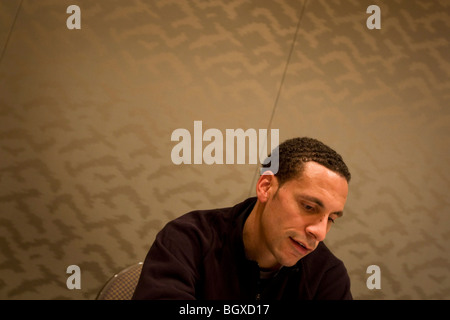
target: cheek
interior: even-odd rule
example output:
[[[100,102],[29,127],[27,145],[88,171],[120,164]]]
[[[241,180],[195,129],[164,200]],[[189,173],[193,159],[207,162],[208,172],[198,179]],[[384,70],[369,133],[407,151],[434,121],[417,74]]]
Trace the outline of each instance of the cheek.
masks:
[[[261,223],[262,230],[264,237],[268,243],[272,242],[276,239],[279,238],[283,228],[283,220],[280,214],[281,212],[279,206],[273,204],[267,206],[265,211],[262,216]]]
[[[291,206],[288,202],[281,203],[280,201],[273,201],[267,208],[267,216],[264,223],[266,228],[273,237],[282,237],[289,229],[293,229],[297,225],[302,224],[302,220],[296,209]]]

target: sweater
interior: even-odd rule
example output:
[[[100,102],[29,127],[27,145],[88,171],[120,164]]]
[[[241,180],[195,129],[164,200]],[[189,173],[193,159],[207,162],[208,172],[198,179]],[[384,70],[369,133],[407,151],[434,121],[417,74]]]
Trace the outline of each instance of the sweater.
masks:
[[[193,299],[206,300],[311,300],[316,299],[329,300],[352,299],[349,276],[343,262],[333,255],[322,241],[315,250],[301,259],[293,267],[283,267],[274,274],[264,277],[257,263],[246,258],[243,240],[243,230],[245,221],[256,203],[256,198],[250,198],[232,207],[209,210],[196,210],[183,215],[167,224],[157,235],[145,259],[139,280],[133,296],[137,300],[144,299],[189,300]]]

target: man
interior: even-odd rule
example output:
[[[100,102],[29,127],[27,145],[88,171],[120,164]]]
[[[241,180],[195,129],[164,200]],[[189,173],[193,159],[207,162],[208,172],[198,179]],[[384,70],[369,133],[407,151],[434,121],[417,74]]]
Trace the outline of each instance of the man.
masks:
[[[350,282],[345,266],[322,242],[334,222],[342,216],[351,176],[340,155],[319,141],[309,138],[295,138],[278,145],[279,167],[278,173],[263,172],[256,185],[256,197],[248,199],[234,207],[190,212],[167,224],[157,236],[145,260],[139,282],[134,294],[133,299],[295,299],[351,299]]]

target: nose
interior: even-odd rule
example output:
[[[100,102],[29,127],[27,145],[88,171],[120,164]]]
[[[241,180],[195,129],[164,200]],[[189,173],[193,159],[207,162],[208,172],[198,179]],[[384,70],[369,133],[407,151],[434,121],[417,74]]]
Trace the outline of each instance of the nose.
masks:
[[[325,217],[321,217],[307,226],[305,231],[317,241],[319,241],[319,242],[324,240],[329,229],[328,219]]]

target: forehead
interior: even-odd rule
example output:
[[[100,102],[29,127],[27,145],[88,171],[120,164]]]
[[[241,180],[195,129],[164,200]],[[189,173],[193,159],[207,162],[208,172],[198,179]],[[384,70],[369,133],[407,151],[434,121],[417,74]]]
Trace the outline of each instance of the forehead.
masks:
[[[316,197],[320,197],[323,201],[330,201],[334,202],[337,201],[344,204],[346,200],[348,192],[348,184],[345,178],[333,171],[313,161],[309,161],[304,164],[303,170],[300,175],[288,181],[284,184],[287,189],[294,193],[301,193]]]

